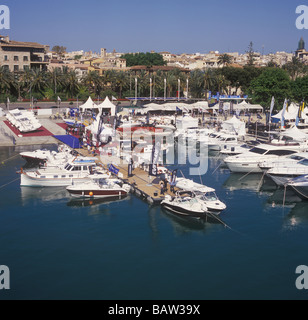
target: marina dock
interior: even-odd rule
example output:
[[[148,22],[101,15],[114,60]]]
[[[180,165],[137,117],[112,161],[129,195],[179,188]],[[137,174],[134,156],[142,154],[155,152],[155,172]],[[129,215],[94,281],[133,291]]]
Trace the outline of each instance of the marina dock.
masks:
[[[146,201],[150,204],[158,204],[164,199],[166,195],[175,196],[170,190],[170,186],[168,183],[168,189],[162,196],[160,185],[161,180],[159,176],[155,177],[149,176],[148,172],[138,167],[133,169],[131,178],[129,177],[128,170],[128,163],[124,160],[122,158],[119,165],[119,158],[112,156],[105,157],[107,158],[102,157],[97,160],[97,163],[102,165],[103,167],[107,169],[108,164],[113,164],[118,169],[120,174],[118,176],[123,182],[129,184],[132,188],[132,192],[142,199]],[[80,155],[89,157],[90,155],[86,149],[75,149]],[[176,187],[175,190],[179,190]]]

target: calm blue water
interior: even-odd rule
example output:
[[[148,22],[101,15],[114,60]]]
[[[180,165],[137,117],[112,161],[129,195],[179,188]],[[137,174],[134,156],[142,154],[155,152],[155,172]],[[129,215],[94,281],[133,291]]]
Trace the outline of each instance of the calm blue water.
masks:
[[[295,289],[295,270],[298,265],[308,264],[308,203],[300,202],[288,193],[286,207],[282,206],[283,190],[278,190],[266,180],[258,191],[261,175],[249,175],[242,180],[243,175],[230,174],[227,169],[220,168],[213,173],[221,161],[214,155],[210,158],[208,173],[202,177],[203,183],[215,188],[220,199],[227,204],[227,209],[220,216],[230,229],[220,224],[187,222],[166,213],[158,206],[150,206],[132,194],[123,201],[95,204],[72,201],[64,188],[20,188],[17,172],[25,163],[19,155],[0,165],[0,265],[8,265],[11,275],[11,290],[0,290],[0,299],[44,299],[161,300],[170,299],[174,300],[245,299],[307,299],[307,292]],[[30,147],[18,148],[0,148],[0,163]],[[187,176],[189,167],[181,166],[182,173]],[[199,177],[193,177],[199,183]],[[276,205],[272,207],[273,200]]]

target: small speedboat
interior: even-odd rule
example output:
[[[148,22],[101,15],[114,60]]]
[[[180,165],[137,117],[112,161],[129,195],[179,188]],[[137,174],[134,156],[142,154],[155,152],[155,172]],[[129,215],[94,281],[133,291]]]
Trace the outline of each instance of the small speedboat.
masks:
[[[126,196],[129,192],[131,187],[127,184],[120,185],[121,181],[117,179],[112,179],[108,177],[103,177],[97,176],[99,177],[92,177],[89,181],[82,183],[71,185],[66,188],[72,197],[85,198],[121,198]]]
[[[168,195],[164,197],[166,198],[160,203],[162,207],[171,212],[182,216],[198,218],[204,218],[208,212],[208,209],[202,201],[195,196],[184,192],[178,192],[174,198]]]

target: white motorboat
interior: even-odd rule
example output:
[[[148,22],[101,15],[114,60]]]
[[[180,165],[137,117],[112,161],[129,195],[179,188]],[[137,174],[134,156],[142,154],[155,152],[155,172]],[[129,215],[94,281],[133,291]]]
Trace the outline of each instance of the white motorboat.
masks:
[[[217,197],[215,189],[195,182],[193,180],[184,178],[178,178],[177,176],[175,183],[176,183],[176,187],[182,190],[189,192],[194,192],[194,193],[200,200],[204,202],[209,212],[212,212],[217,214],[226,209],[226,205]]]
[[[272,161],[277,159],[281,156],[285,156],[293,154],[302,151],[306,151],[307,147],[306,144],[295,143],[293,144],[276,145],[270,144],[261,144],[249,150],[238,155],[231,156],[225,157],[224,161],[230,171],[235,172],[254,173],[263,172],[259,166],[260,161],[268,160]]]
[[[76,158],[62,166],[48,167],[40,168],[33,171],[25,170],[21,169],[21,179],[20,184],[21,186],[42,187],[63,186],[67,186],[79,182],[84,182],[89,180],[90,176],[96,173],[104,173],[96,164],[94,159],[89,159],[85,160],[81,158]]]
[[[14,110],[9,111],[6,115],[6,117],[10,123],[18,129],[21,133],[25,133],[32,132],[37,130],[42,126],[38,120],[36,118],[33,112],[25,110],[14,109],[16,110]]]
[[[287,186],[292,188],[296,193],[299,197],[305,200],[308,200],[308,175],[302,175],[304,176],[299,176],[295,178],[288,181]]]
[[[187,217],[202,218],[206,217],[207,212],[208,214],[208,209],[202,201],[195,196],[193,196],[181,193],[178,192],[174,198],[168,195],[164,197],[166,198],[161,202],[161,206],[167,210],[179,215]]]
[[[76,152],[67,146],[61,145],[58,148],[58,152],[56,151],[51,151],[47,149],[39,149],[32,151],[21,152],[20,154],[22,158],[23,158],[28,162],[26,163],[35,164],[50,163],[55,160],[61,160],[66,159],[66,162],[67,161],[75,156],[74,153]]]
[[[207,145],[208,145],[208,149],[214,151],[219,151],[225,147],[226,146],[233,147],[237,145],[239,145],[238,137],[235,135],[223,134],[216,138],[213,139],[209,138]]]
[[[110,179],[110,177],[99,177],[104,175],[102,175],[92,176],[89,181],[68,186],[66,188],[72,197],[85,198],[121,198],[126,196],[132,187],[128,184],[120,185],[121,181],[117,179]]]
[[[304,175],[308,175],[308,158],[304,158],[304,159],[297,161],[291,161],[287,162],[282,166],[274,166],[268,170],[266,171],[266,175],[272,179],[278,186],[283,186],[287,184],[289,180],[290,180],[296,177]]]

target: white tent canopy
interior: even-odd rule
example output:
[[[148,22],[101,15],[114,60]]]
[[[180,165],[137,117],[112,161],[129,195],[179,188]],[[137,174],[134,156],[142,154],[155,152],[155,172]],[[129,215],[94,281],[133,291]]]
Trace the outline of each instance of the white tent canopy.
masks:
[[[308,135],[306,134],[295,126],[286,130],[281,133],[282,135],[290,137],[296,140],[304,140],[308,139]]]
[[[100,115],[102,113],[103,109],[110,109],[111,115],[111,116],[115,116],[115,112],[116,106],[110,101],[108,97],[106,97],[104,101],[99,105],[96,107],[99,108]]]
[[[80,106],[80,110],[84,112],[84,111],[88,109],[93,110],[91,109],[97,108],[97,106],[93,101],[91,97],[89,96],[88,100],[82,105]]]
[[[234,116],[231,119],[227,120],[222,123],[222,129],[232,133],[235,133],[241,136],[243,136],[246,134],[245,123]]]
[[[233,110],[244,111],[251,111],[256,110],[254,111],[259,111],[263,112],[263,107],[260,105],[258,105],[247,103],[244,101],[238,104],[233,104]],[[224,102],[223,105],[223,110],[230,110],[230,102]],[[219,103],[218,103],[210,109],[217,110],[219,109]]]
[[[298,110],[299,106],[297,106],[293,103],[292,102],[288,108],[287,109],[289,110],[285,110],[284,119],[287,120],[295,120],[297,116],[298,112]],[[282,116],[282,114],[283,110],[280,110],[276,115],[272,116],[272,118],[279,119],[281,122]]]

